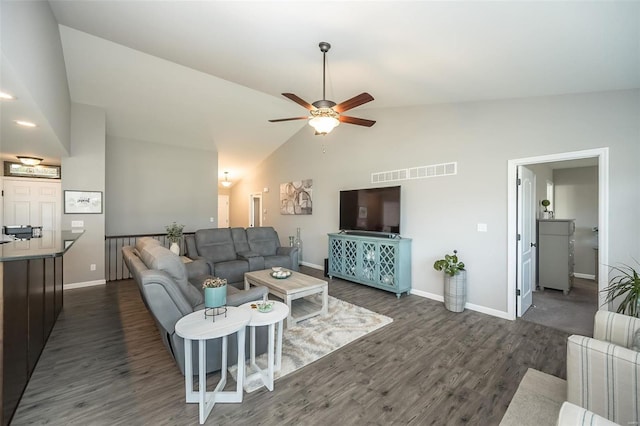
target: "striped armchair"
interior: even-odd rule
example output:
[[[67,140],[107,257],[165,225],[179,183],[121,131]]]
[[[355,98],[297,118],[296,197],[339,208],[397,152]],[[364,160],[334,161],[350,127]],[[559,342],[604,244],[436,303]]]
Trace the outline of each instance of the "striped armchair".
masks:
[[[594,338],[575,335],[569,337],[567,347],[567,400],[594,413],[621,425],[638,425],[640,421],[640,353],[630,348],[635,330],[640,329],[640,319],[605,311],[598,311],[595,317]]]

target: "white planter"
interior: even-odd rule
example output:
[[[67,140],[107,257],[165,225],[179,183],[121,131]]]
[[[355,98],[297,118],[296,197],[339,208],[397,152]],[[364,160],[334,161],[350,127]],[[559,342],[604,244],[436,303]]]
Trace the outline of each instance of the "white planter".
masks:
[[[179,256],[180,254],[180,247],[176,242],[172,242],[169,249],[170,249],[171,252]]]
[[[453,312],[461,312],[464,310],[466,302],[466,271],[458,271],[456,275],[452,276],[446,273],[444,275],[444,300],[445,308]]]

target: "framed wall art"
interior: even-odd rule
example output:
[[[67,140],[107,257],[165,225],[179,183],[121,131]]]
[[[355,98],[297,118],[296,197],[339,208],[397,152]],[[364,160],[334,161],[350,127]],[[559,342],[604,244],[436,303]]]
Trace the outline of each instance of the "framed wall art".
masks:
[[[86,191],[64,190],[64,214],[103,214],[103,193],[100,191]]]
[[[312,189],[313,183],[312,179],[305,179],[307,180],[296,181],[284,183],[280,185],[280,213],[283,215],[312,215]]]

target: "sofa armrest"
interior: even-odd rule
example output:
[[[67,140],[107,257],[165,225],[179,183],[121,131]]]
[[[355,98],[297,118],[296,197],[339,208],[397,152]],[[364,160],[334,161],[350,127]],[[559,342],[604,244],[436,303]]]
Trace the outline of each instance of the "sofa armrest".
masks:
[[[251,288],[248,290],[241,290],[236,293],[227,295],[227,304],[230,306],[238,306],[248,302],[260,300],[266,300],[268,293],[268,289],[263,286],[256,286]]]
[[[203,275],[212,275],[213,273],[211,266],[209,262],[203,259],[197,259],[185,264],[185,267],[187,271],[188,279],[191,279]]]
[[[598,340],[609,342],[629,348],[632,346],[633,337],[636,330],[640,329],[640,318],[636,318],[621,314],[601,310],[596,313],[594,323],[594,338]]]
[[[578,406],[569,402],[564,402],[561,407],[557,422],[557,426],[577,426],[581,425],[588,426],[617,426],[618,424],[610,421],[584,408]]]
[[[299,251],[298,247],[282,246],[277,248],[276,254],[279,255],[289,256],[291,264],[290,269],[297,271],[299,270]]]
[[[589,410],[614,422],[625,425],[640,421],[640,397],[638,393],[640,388],[638,381],[640,377],[640,353],[615,344],[583,336],[572,335],[567,340],[567,400]]]

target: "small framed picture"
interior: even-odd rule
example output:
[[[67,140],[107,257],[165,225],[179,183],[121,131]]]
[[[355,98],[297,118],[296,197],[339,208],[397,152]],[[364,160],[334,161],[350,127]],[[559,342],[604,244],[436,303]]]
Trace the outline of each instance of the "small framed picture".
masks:
[[[103,214],[103,202],[102,198],[103,194],[101,191],[84,191],[64,190],[64,214]]]

